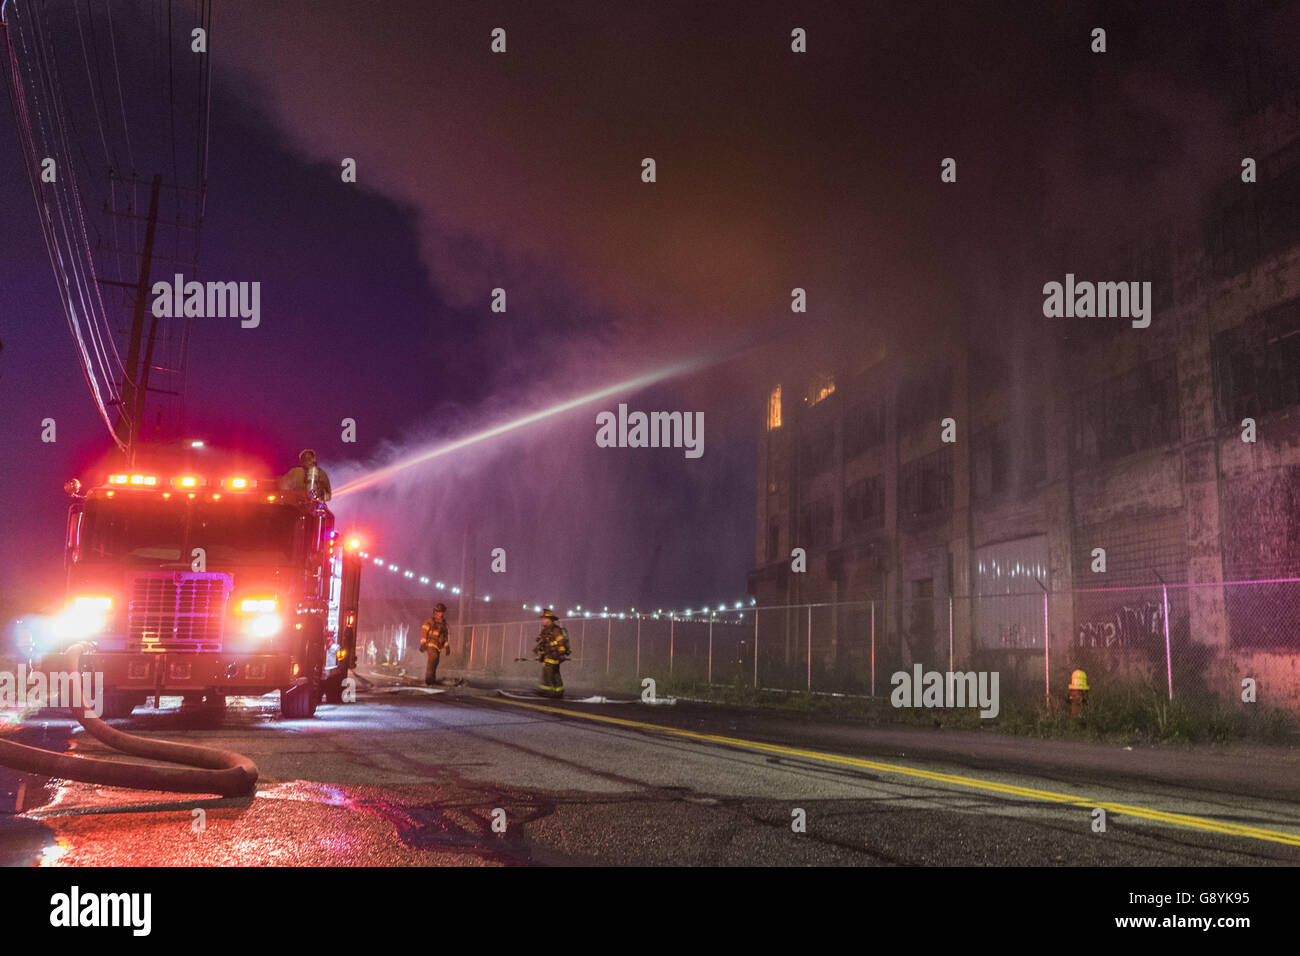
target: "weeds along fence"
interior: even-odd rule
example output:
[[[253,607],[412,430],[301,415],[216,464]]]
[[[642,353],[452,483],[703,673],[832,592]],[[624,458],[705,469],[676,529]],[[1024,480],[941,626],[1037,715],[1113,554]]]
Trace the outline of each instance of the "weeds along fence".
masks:
[[[1140,692],[1186,703],[1214,698],[1227,703],[1253,694],[1258,702],[1300,711],[1300,578],[1262,580],[935,597],[918,600],[871,600],[755,607],[704,615],[596,615],[562,621],[570,636],[572,659],[563,667],[566,680],[589,687],[630,688],[647,676],[680,693],[708,686],[888,697],[899,673],[967,671],[998,673],[1001,701],[1029,707],[1058,706],[1065,701],[1073,670],[1085,670],[1092,694]],[[516,621],[451,625],[451,654],[443,662],[450,672],[531,679],[536,676],[533,651],[541,622],[531,617]],[[412,672],[423,665],[418,648],[420,621],[367,621],[363,607],[360,652],[363,663],[401,662]]]

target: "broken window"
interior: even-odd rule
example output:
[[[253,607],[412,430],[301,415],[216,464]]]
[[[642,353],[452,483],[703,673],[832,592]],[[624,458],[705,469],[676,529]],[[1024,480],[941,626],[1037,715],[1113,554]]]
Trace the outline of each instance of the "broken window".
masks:
[[[1074,415],[1073,444],[1076,457],[1081,463],[1113,460],[1139,451],[1176,441],[1180,434],[1176,366],[1172,357],[1149,362],[1076,393]]]
[[[901,468],[899,476],[900,520],[916,519],[948,511],[952,506],[952,461],[951,446],[945,446],[935,452],[907,463]]]
[[[1300,404],[1300,298],[1255,316],[1238,326],[1217,335],[1213,345],[1219,424],[1238,428],[1244,417],[1256,418]]]

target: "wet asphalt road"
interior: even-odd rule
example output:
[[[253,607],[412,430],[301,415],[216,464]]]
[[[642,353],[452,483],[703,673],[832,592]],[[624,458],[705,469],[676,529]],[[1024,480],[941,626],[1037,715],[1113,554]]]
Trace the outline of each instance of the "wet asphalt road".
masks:
[[[1063,770],[1024,759],[1008,745],[978,756],[899,746],[898,736],[781,720],[694,705],[564,704],[572,712],[674,726],[680,734],[568,716],[494,697],[489,687],[458,687],[439,692],[376,683],[347,705],[323,706],[311,721],[282,721],[274,697],[234,700],[218,722],[175,709],[138,710],[122,730],[240,751],[257,762],[261,775],[255,796],[238,799],[128,791],[0,773],[0,862],[9,865],[855,865],[1259,865],[1300,863],[1300,806],[1281,784],[1265,791],[1202,780],[1177,781],[1180,758],[1165,756],[1166,772],[1145,780],[1140,771]],[[110,752],[65,720],[28,721],[19,733],[23,742],[99,756]],[[1094,832],[1093,805],[1108,807],[1105,833]],[[791,826],[802,815],[804,833]]]

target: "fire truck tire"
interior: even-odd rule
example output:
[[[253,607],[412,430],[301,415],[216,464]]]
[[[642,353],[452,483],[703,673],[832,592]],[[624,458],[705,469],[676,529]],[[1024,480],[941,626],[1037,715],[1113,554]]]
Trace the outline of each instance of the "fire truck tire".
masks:
[[[315,714],[321,694],[319,683],[313,678],[303,685],[282,689],[280,693],[280,706],[282,718],[290,719],[309,719]]]
[[[301,659],[305,664],[307,680],[299,685],[282,689],[280,695],[282,717],[289,719],[305,719],[313,717],[322,697],[322,683],[320,675],[323,663],[323,633],[317,625],[313,633],[305,633],[301,650]]]
[[[331,677],[324,682],[324,694],[325,702],[331,704],[341,704],[343,700],[343,682],[345,675],[345,669],[340,666]]]

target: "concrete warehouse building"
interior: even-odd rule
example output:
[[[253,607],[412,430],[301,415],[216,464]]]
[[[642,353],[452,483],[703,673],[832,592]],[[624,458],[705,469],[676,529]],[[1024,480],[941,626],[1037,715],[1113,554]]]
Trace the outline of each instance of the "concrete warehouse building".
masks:
[[[1278,579],[1300,578],[1300,98],[1293,93],[1241,120],[1241,142],[1251,144],[1258,180],[1248,184],[1229,170],[1201,206],[1208,211],[1190,226],[1151,235],[1145,247],[1059,254],[1082,279],[1151,280],[1153,319],[1145,329],[1123,319],[1033,318],[1041,333],[1002,344],[970,331],[904,348],[890,344],[771,385],[759,446],[756,560],[749,587],[760,606],[874,600],[876,646],[889,662],[946,669],[951,617],[952,655],[956,664],[994,667],[1042,686],[1044,631],[1050,636],[1054,685],[1063,688],[1072,662],[1086,659],[1103,673],[1140,669],[1184,688],[1195,684],[1238,698],[1243,676],[1257,680],[1261,700],[1300,708],[1300,583]],[[865,665],[864,616],[847,607],[839,620],[822,614],[811,643],[816,664],[826,672],[861,672]],[[807,551],[807,572],[791,571],[794,548]],[[1105,549],[1105,571],[1094,571],[1095,549]]]

